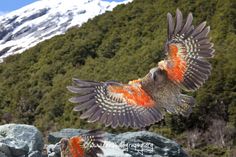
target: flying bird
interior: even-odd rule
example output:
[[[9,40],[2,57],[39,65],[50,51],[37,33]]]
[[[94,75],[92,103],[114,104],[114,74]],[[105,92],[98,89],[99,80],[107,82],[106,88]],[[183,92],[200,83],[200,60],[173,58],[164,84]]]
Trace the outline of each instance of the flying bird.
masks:
[[[61,157],[98,157],[98,154],[103,154],[103,152],[99,146],[101,146],[103,145],[102,136],[103,133],[100,131],[96,130],[92,130],[85,134],[79,136],[75,136],[68,139],[69,138],[62,138],[58,144],[59,144],[61,153]]]
[[[187,116],[191,113],[194,102],[194,98],[190,96],[180,93],[183,91],[196,91],[208,78],[212,69],[210,64],[207,60],[208,58],[212,58],[214,54],[213,44],[208,37],[210,31],[210,27],[206,26],[206,22],[202,22],[195,28],[192,23],[193,19],[192,13],[189,13],[185,21],[185,23],[181,12],[178,8],[174,19],[170,13],[167,14],[168,31],[167,29],[167,40],[164,46],[166,55],[165,59],[159,62],[156,67],[152,68],[147,75],[142,78],[136,80],[130,81],[126,84],[121,83],[114,81],[101,82],[80,80],[80,79],[73,78],[74,85],[67,88],[72,92],[78,94],[77,96],[70,99],[71,103],[79,103],[74,109],[74,111],[82,111],[80,118],[85,119],[89,122],[100,122],[108,126],[115,128],[119,126],[122,127],[143,128],[162,120],[166,112],[180,115]]]

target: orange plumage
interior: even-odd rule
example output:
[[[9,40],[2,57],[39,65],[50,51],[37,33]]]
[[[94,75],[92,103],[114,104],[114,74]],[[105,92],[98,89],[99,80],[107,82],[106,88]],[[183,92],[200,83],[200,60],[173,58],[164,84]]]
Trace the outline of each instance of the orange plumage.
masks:
[[[70,152],[73,157],[84,157],[84,153],[85,155],[84,150],[85,152],[83,145],[83,139],[80,137],[72,137],[69,141],[69,146]]]
[[[136,84],[121,86],[109,86],[108,89],[109,91],[121,96],[122,97],[129,103],[127,104],[134,105],[138,105],[144,107],[150,107],[154,106],[154,102],[150,96],[138,85],[137,86],[138,82],[134,83]]]
[[[164,66],[166,67],[165,71],[166,69],[168,76],[169,79],[178,82],[176,83],[182,82],[184,78],[184,74],[186,70],[186,65],[187,65],[186,61],[182,58],[180,54],[183,53],[184,50],[179,47],[180,46],[176,44],[173,44],[169,45],[169,60],[171,60],[172,64],[171,66]]]

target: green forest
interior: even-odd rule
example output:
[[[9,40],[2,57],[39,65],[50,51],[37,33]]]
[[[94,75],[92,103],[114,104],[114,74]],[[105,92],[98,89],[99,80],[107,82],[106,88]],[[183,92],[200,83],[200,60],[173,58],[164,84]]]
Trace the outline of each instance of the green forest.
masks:
[[[99,81],[116,80],[124,83],[130,80],[142,77],[164,57],[164,46],[167,36],[167,25],[166,14],[170,12],[174,15],[178,7],[183,13],[184,17],[192,11],[194,19],[194,26],[206,20],[211,29],[210,35],[216,51],[214,58],[210,60],[213,68],[211,76],[199,90],[193,93],[187,93],[196,99],[196,104],[191,115],[187,118],[180,116],[167,114],[164,120],[152,126],[149,131],[155,132],[174,140],[181,145],[190,156],[197,157],[231,157],[236,156],[236,0],[231,0],[136,0],[126,5],[119,5],[112,11],[96,17],[84,24],[80,28],[76,27],[71,28],[63,35],[56,36],[37,45],[21,54],[8,57],[0,66],[0,110],[1,124],[10,123],[22,123],[34,125],[46,134],[50,131],[55,131],[65,128],[80,128],[89,129],[100,128],[107,131],[114,132],[134,131],[129,128],[120,128],[116,129],[106,128],[100,124],[91,124],[79,119],[80,113],[72,111],[74,105],[67,100],[73,96],[65,87],[71,85],[73,77],[82,79]]]

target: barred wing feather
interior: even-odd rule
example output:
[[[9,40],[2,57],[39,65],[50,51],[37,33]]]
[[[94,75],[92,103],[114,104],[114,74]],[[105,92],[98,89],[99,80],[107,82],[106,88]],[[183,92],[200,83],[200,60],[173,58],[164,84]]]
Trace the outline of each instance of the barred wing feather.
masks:
[[[207,59],[213,57],[214,54],[213,43],[210,42],[208,35],[210,31],[210,27],[206,26],[206,22],[203,22],[195,28],[192,24],[193,17],[190,12],[184,24],[183,21],[183,17],[181,11],[177,8],[176,15],[176,23],[170,13],[167,14],[168,28],[168,39],[165,46],[166,48],[167,56],[166,60],[159,62],[159,66],[166,70],[168,78],[172,81],[179,85],[184,89],[193,91],[199,88],[208,78],[211,70],[211,66]]]
[[[155,123],[163,118],[162,110],[160,108],[144,90],[139,85],[135,85],[123,84],[116,82],[100,82],[84,81],[77,79],[73,79],[75,86],[69,86],[68,88],[70,91],[79,95],[70,99],[71,103],[78,103],[80,104],[73,109],[76,111],[82,111],[83,115],[79,116],[83,119],[88,119],[88,122],[94,122],[98,121],[102,123],[106,126],[111,126],[115,128],[119,126],[123,126],[135,128],[141,128]]]

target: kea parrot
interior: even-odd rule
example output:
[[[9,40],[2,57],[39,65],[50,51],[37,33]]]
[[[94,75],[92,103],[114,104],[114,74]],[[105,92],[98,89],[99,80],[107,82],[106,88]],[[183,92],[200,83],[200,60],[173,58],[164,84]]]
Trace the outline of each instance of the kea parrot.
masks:
[[[183,91],[196,91],[208,78],[212,69],[211,65],[207,60],[213,57],[215,51],[208,35],[210,31],[210,26],[207,26],[205,21],[195,27],[192,23],[193,19],[192,13],[189,13],[185,21],[181,12],[178,8],[174,19],[170,13],[167,14],[167,39],[164,45],[165,59],[162,60],[143,77],[136,80],[130,81],[126,84],[121,83],[114,81],[99,82],[83,80],[73,78],[74,85],[66,87],[72,92],[78,95],[69,99],[73,103],[78,103],[78,105],[74,107],[74,111],[81,111],[80,119],[87,119],[88,122],[99,122],[113,128],[120,127],[144,128],[162,120],[166,112],[184,116],[189,116],[195,101],[193,97],[180,93]]]
[[[103,131],[93,130],[79,136],[75,136],[70,138],[62,138],[58,144],[59,144],[61,153],[61,157],[98,157],[98,154],[103,154],[103,152],[100,146],[103,146]]]

